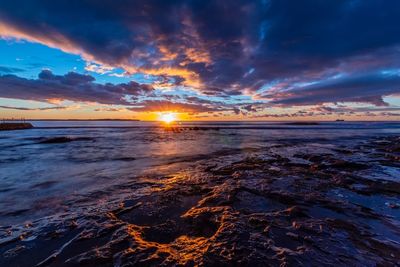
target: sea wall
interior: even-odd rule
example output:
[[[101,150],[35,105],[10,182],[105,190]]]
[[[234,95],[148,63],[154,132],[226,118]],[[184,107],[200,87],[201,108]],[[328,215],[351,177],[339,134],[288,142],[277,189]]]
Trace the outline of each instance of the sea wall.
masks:
[[[33,128],[33,125],[30,123],[0,123],[0,131],[5,130],[16,130],[29,129]]]

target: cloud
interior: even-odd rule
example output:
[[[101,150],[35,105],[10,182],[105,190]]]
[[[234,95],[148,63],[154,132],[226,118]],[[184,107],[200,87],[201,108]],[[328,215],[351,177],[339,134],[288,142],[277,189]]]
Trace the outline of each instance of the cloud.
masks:
[[[98,64],[89,62],[87,62],[85,68],[86,71],[94,72],[96,73],[103,74],[110,73],[114,68],[112,67]],[[117,76],[119,74],[113,74],[113,76]],[[121,77],[123,77],[122,75]]]
[[[24,70],[25,69],[10,67],[0,66],[0,73],[5,73],[9,74],[12,73],[23,72]]]
[[[355,81],[366,72],[375,73],[386,68],[400,69],[400,1],[305,1],[283,0],[257,1],[239,0],[229,4],[224,1],[183,1],[145,0],[131,1],[115,0],[70,2],[66,0],[50,1],[25,0],[22,6],[19,1],[0,1],[0,35],[6,38],[18,38],[41,43],[72,53],[79,54],[92,63],[87,67],[93,71],[106,72],[107,68],[120,67],[131,73],[139,72],[164,77],[175,77],[178,85],[189,86],[208,96],[222,96],[228,98],[243,94],[255,97],[259,96],[271,98],[275,104],[293,105],[321,103],[327,101],[347,101],[366,102],[384,106],[382,98],[385,94],[394,92],[395,78],[390,82],[385,78],[373,77],[374,86],[367,86],[367,90],[361,90],[362,80]],[[103,103],[126,103],[121,99],[121,93],[112,93],[106,88],[92,85],[88,91],[96,96],[91,97],[86,91],[80,91],[82,98],[72,93],[66,96],[73,99],[88,99]],[[331,77],[337,74],[352,76],[337,85],[296,86],[295,90],[288,92],[286,87],[264,93],[266,85],[276,83],[305,84]],[[355,93],[347,92],[340,88],[353,88]],[[358,82],[359,86],[352,86],[351,82]]]
[[[400,94],[400,75],[394,74],[370,73],[348,76],[340,78],[330,79],[305,86],[294,87],[288,90],[282,90],[279,93],[265,94],[261,97],[273,99],[269,103],[286,106],[301,105],[311,105],[336,102],[347,102],[370,103],[379,106],[387,106],[388,104],[383,101],[382,96],[386,96]]]
[[[136,96],[145,94],[150,92],[154,89],[149,85],[136,83],[132,81],[128,83],[114,84],[107,83],[103,84],[95,83],[95,79],[89,75],[84,75],[73,72],[70,72],[64,75],[56,75],[48,70],[44,70],[39,74],[38,79],[27,79],[11,75],[6,75],[0,76],[0,97],[17,99],[30,100],[53,103],[56,100],[67,100],[79,102],[93,102],[103,104],[112,104],[129,105]]]
[[[126,110],[125,108],[115,108],[109,107],[111,108],[100,108],[94,109],[94,111],[98,112],[102,111],[100,112],[118,112]]]
[[[62,110],[67,109],[70,107],[60,106],[51,107],[33,108],[23,107],[5,106],[0,106],[0,108],[5,109],[23,110],[24,111],[37,111],[54,110]]]
[[[140,84],[132,81],[128,83],[112,84],[109,83],[103,84],[96,83],[94,77],[73,72],[70,72],[64,75],[55,75],[49,70],[43,70],[39,74],[37,79],[29,79],[23,78],[13,75],[0,75],[0,98],[7,98],[39,101],[54,104],[58,104],[65,100],[77,102],[85,102],[96,103],[106,105],[123,105],[117,108],[111,107],[97,108],[93,111],[120,111],[127,110],[139,112],[143,111],[148,112],[155,112],[170,111],[192,113],[198,113],[226,111],[232,111],[236,108],[237,104],[227,104],[220,101],[213,101],[202,98],[190,96],[164,95],[160,95],[154,94],[154,90],[152,86],[145,84]],[[41,108],[15,107],[11,106],[0,106],[0,108],[24,110],[39,110],[66,109],[62,106]]]
[[[243,109],[249,112],[257,112],[257,110],[258,109],[254,108],[254,106],[250,104],[251,105],[247,105],[243,107]]]
[[[135,106],[128,108],[129,110],[138,112],[142,111],[147,112],[162,112],[166,111],[171,112],[180,112],[193,113],[216,112],[226,110],[230,110],[226,108],[221,106],[212,106],[199,103],[194,104],[190,103],[174,102],[166,100],[146,100],[139,103]]]
[[[338,106],[333,107],[325,106],[316,106],[318,107],[314,107],[310,110],[317,112],[325,114],[330,114],[339,113],[348,114],[350,115],[355,113],[368,112],[378,112],[387,113],[400,112],[400,107],[372,107],[374,108],[368,107],[358,107]]]

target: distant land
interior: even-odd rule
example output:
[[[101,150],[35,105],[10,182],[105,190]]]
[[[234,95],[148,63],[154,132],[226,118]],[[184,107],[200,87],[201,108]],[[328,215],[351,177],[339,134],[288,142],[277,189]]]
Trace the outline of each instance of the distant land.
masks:
[[[141,121],[138,119],[24,119],[27,121]]]

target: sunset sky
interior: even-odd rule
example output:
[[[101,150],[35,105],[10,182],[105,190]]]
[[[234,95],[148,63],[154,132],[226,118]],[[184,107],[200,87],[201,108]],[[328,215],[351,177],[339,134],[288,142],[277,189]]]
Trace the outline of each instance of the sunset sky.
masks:
[[[175,112],[179,119],[204,120],[333,120],[339,118],[350,120],[400,120],[400,0],[373,0],[325,1],[321,0],[199,1],[175,1],[157,0],[143,1],[101,0],[2,0],[0,6],[0,117],[22,117],[34,119],[71,119],[112,118],[154,120],[163,112]]]

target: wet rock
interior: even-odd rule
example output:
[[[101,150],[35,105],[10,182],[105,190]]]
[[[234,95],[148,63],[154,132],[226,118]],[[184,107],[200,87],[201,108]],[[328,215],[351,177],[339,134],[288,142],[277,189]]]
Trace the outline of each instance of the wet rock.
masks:
[[[397,197],[400,192],[400,183],[396,180],[371,179],[368,175],[373,173],[377,177],[383,177],[385,168],[382,162],[393,163],[396,152],[389,148],[400,140],[390,137],[377,137],[370,142],[358,143],[338,147],[334,144],[323,150],[308,145],[300,146],[296,140],[296,152],[288,153],[284,149],[294,149],[289,142],[256,150],[237,151],[229,150],[191,159],[195,162],[190,167],[169,173],[163,170],[160,175],[147,176],[109,190],[103,194],[94,194],[86,201],[72,203],[80,208],[58,216],[49,216],[20,229],[0,226],[0,266],[31,266],[41,262],[53,266],[227,266],[233,265],[248,266],[394,266],[398,265],[400,234]],[[304,159],[309,163],[293,162],[293,157]],[[36,188],[47,188],[45,183]],[[135,195],[140,189],[143,194]]]
[[[88,137],[76,137],[76,138],[61,136],[63,137],[57,137],[47,138],[39,142],[41,144],[53,144],[66,143],[76,141],[92,141],[95,139]]]
[[[351,162],[342,160],[336,160],[330,164],[330,167],[337,168],[337,169],[354,170],[361,170],[368,169],[369,167],[368,165],[360,163],[355,162]]]

